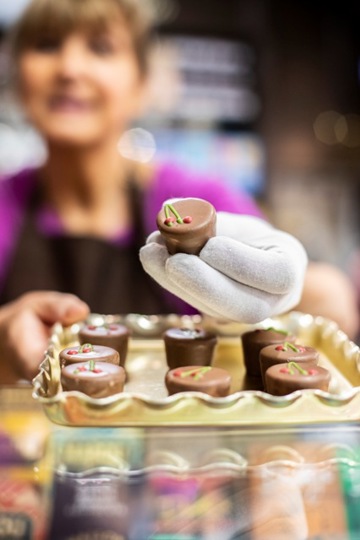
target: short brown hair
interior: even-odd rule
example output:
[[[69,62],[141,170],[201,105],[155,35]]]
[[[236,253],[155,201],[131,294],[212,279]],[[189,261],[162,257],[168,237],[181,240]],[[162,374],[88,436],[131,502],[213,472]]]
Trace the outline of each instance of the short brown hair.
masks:
[[[80,28],[102,31],[115,17],[122,16],[128,26],[133,42],[135,52],[141,73],[146,75],[148,67],[149,46],[154,35],[154,6],[151,0],[32,0],[15,26],[10,43],[15,59],[25,50],[35,45],[42,34],[61,37],[65,36],[75,29]]]

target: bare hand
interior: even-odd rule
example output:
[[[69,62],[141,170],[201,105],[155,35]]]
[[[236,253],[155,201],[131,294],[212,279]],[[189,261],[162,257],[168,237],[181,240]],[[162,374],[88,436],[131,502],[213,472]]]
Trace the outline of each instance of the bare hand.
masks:
[[[26,379],[31,380],[36,374],[46,349],[52,326],[55,322],[59,322],[66,326],[86,318],[89,312],[88,306],[74,295],[49,291],[38,291],[24,294],[16,300],[0,308],[0,384],[11,384],[20,379]]]

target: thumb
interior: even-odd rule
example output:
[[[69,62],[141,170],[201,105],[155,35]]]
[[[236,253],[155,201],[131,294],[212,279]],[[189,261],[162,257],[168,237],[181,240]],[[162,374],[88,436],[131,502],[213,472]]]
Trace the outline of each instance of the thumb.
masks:
[[[30,305],[33,309],[36,315],[46,324],[51,325],[57,322],[59,322],[65,326],[72,324],[87,317],[89,313],[89,306],[75,295],[64,293],[41,291],[42,292],[30,293],[34,296],[29,299]]]

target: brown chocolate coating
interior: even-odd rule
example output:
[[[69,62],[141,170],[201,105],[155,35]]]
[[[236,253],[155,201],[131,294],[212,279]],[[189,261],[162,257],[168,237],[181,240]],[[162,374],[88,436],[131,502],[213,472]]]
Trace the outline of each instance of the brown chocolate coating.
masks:
[[[181,392],[190,391],[197,391],[202,392],[214,397],[223,397],[229,394],[231,382],[231,376],[227,371],[221,368],[191,366],[186,366],[168,371],[165,378],[165,383],[170,395]],[[181,374],[189,374],[186,376]],[[202,369],[205,372],[201,373]]]
[[[295,343],[297,337],[282,330],[278,331],[272,327],[268,329],[257,329],[243,333],[241,337],[243,351],[244,363],[248,376],[255,377],[261,377],[261,373],[259,357],[261,349],[272,344],[279,344],[285,341]]]
[[[289,371],[289,363],[283,363],[281,364],[273,365],[266,371],[265,378],[265,383],[267,392],[273,395],[280,396],[286,395],[297,390],[308,389],[319,389],[324,391],[328,391],[331,377],[328,370],[319,366],[312,364],[301,363],[301,367],[306,371],[306,375],[301,373],[295,369],[288,373],[285,371]]]
[[[165,241],[167,249],[170,254],[183,253],[198,255],[208,240],[216,234],[216,212],[214,207],[208,202],[204,200],[195,198],[184,198],[171,203],[182,218],[189,216],[191,217],[191,223],[177,223],[175,220],[170,227],[165,222],[166,218],[164,206],[157,215],[157,226]],[[174,217],[172,213],[169,214]]]
[[[284,344],[270,345],[260,350],[260,364],[263,383],[266,391],[265,380],[265,373],[270,367],[274,365],[292,361],[300,364],[304,363],[311,363],[315,365],[319,362],[319,354],[317,350],[312,347],[295,344],[295,347],[299,350],[297,352],[288,347]],[[284,347],[288,350],[276,350],[280,347]]]
[[[76,390],[84,393],[89,396],[96,398],[106,397],[123,391],[125,380],[125,371],[122,367],[106,362],[96,362],[95,367],[100,373],[93,372],[89,370],[89,362],[80,362],[67,365],[61,369],[61,383],[64,391],[72,391]],[[79,369],[86,369],[88,371],[80,371]]]
[[[99,325],[100,326],[87,324],[81,328],[78,334],[79,340],[81,344],[90,343],[94,345],[98,345],[110,347],[114,349],[119,353],[120,359],[120,364],[124,368],[128,349],[128,345],[130,333],[128,328],[124,325],[112,323],[113,324]]]
[[[164,340],[167,364],[172,369],[182,366],[194,365],[199,366],[207,366],[211,364],[216,344],[217,344],[217,338],[215,334],[207,331],[198,329],[194,330],[175,328],[167,330],[163,336]]]
[[[109,347],[98,345],[91,345],[89,352],[81,352],[81,348],[87,350],[87,348],[83,346],[78,346],[68,347],[59,352],[59,358],[61,367],[71,364],[82,362],[90,361],[90,360],[107,362],[115,365],[119,365],[120,358],[119,357],[119,353],[115,350]]]

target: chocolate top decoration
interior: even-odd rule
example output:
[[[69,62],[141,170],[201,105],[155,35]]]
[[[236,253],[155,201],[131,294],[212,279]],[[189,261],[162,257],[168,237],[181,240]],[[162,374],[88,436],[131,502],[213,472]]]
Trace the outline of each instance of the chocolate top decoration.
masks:
[[[190,339],[188,340],[201,339],[206,338],[207,336],[206,332],[204,330],[183,328],[171,328],[166,331],[166,336],[171,338],[178,339]]]
[[[83,361],[88,361],[92,360],[109,362],[118,365],[119,363],[119,353],[114,349],[110,347],[93,344],[85,343],[83,345],[70,347],[64,349],[59,352],[59,359],[61,366],[76,363]]]
[[[88,366],[85,364],[80,365],[80,366],[73,371],[73,374],[76,374],[84,372],[84,373],[88,372],[99,373],[103,373],[103,369],[96,367],[96,363],[94,359],[90,360]]]
[[[292,361],[288,363],[288,367],[280,369],[281,374],[282,373],[286,373],[292,375],[304,375],[302,376],[314,375],[317,373],[317,369],[311,368],[307,370],[300,366],[297,362]]]
[[[283,329],[279,329],[274,327],[269,327],[264,330],[268,332],[273,332],[285,335],[285,336],[289,335],[289,332]]]
[[[297,346],[289,342],[284,342],[283,344],[276,346],[275,350],[280,351],[288,351],[290,350],[297,353],[301,352],[305,352],[305,348],[301,346]]]
[[[70,355],[84,354],[90,353],[94,351],[93,345],[89,343],[86,343],[81,345],[76,349],[71,349],[67,351],[67,354]]]
[[[128,329],[122,325],[117,324],[113,323],[104,323],[100,325],[87,324],[79,331],[84,335],[93,335],[98,336],[104,335],[123,334],[128,333]]]
[[[192,222],[192,217],[190,216],[185,216],[183,219],[177,211],[172,204],[166,204],[164,205],[164,209],[165,217],[164,224],[170,227],[172,226],[176,219],[176,223],[181,224],[188,224]],[[171,217],[170,213],[172,213],[175,217]]]
[[[174,376],[183,378],[187,377],[191,377],[195,380],[199,380],[203,378],[205,374],[211,370],[212,368],[209,366],[204,366],[206,367],[201,367],[192,369],[184,370],[178,370],[174,372]]]

